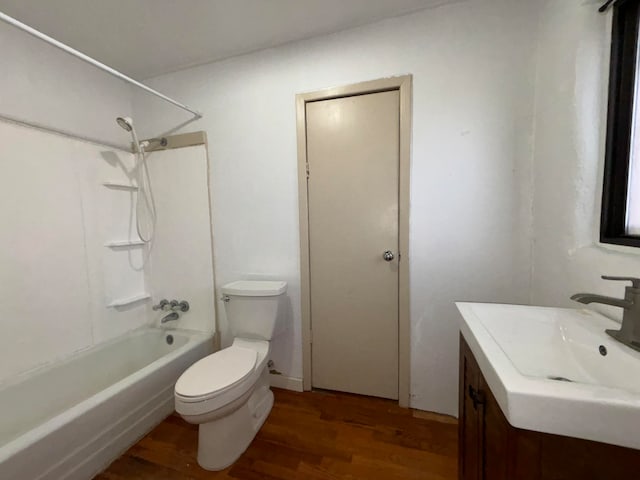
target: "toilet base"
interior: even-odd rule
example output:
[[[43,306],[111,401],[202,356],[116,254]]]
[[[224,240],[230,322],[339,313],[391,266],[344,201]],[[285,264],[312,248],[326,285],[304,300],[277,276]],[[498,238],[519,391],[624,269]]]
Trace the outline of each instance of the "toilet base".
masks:
[[[197,461],[202,468],[212,471],[219,471],[233,464],[249,446],[271,411],[274,401],[273,393],[269,387],[269,375],[266,368],[257,382],[252,393],[241,406],[230,414],[206,423],[200,424],[199,429],[198,454]]]

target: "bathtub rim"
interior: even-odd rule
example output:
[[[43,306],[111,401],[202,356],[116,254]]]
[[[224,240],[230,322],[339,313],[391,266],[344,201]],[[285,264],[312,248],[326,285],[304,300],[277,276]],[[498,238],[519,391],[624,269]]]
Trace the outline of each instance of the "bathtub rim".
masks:
[[[80,356],[85,355],[96,349],[101,349],[117,343],[127,337],[134,336],[138,336],[150,331],[162,332],[168,334],[174,333],[183,335],[188,338],[187,344],[192,337],[200,335],[208,335],[212,340],[215,335],[214,331],[208,332],[176,328],[164,328],[152,325],[144,325],[90,346],[82,348],[65,355],[56,357],[47,363],[38,365],[13,375],[7,379],[0,382],[0,394],[6,389],[46,370],[71,362]]]
[[[16,454],[41,440],[51,433],[90,410],[100,405],[124,390],[131,384],[168,364],[186,352],[214,339],[215,333],[181,329],[164,329],[151,326],[143,326],[127,333],[73,354],[61,361],[38,367],[20,375],[20,380],[8,382],[2,386],[2,390],[44,370],[53,366],[69,362],[93,349],[105,348],[132,334],[140,335],[149,331],[161,332],[166,335],[173,334],[183,335],[187,337],[187,342],[182,346],[155,360],[144,367],[123,378],[104,389],[78,403],[14,438],[0,447],[0,464],[9,459]]]

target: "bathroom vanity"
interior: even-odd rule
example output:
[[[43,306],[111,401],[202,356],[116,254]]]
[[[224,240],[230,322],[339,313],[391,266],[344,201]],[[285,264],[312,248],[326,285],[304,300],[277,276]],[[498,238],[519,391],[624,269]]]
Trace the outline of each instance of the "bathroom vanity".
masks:
[[[460,303],[458,307],[462,315],[460,347],[459,447],[459,480],[568,480],[572,479],[621,480],[640,478],[640,355],[608,338],[603,327],[611,328],[616,323],[588,310],[554,309],[508,305]]]

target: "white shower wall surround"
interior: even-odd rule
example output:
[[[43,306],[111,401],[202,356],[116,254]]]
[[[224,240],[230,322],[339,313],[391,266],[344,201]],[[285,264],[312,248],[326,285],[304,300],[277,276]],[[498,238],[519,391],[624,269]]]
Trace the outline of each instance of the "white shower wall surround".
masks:
[[[5,122],[0,122],[0,158],[3,164],[3,187],[0,193],[0,215],[4,224],[0,252],[0,283],[3,287],[0,305],[0,324],[11,334],[0,337],[0,382],[20,372],[51,362],[139,327],[147,322],[146,305],[142,302],[118,310],[105,307],[110,301],[146,290],[142,264],[142,249],[116,249],[104,247],[106,242],[125,239],[129,232],[134,232],[131,215],[132,192],[103,187],[102,183],[107,180],[130,183],[128,173],[133,167],[133,155],[84,142]]]
[[[204,144],[171,150],[150,152],[147,158],[150,176],[154,191],[158,217],[150,259],[146,270],[147,282],[154,294],[154,301],[162,298],[187,300],[190,304],[190,311],[182,316],[178,323],[179,328],[201,331],[213,331],[215,323],[215,304],[211,221],[209,205],[207,153]]]
[[[4,223],[0,252],[0,325],[12,334],[0,337],[0,384],[19,373],[56,361],[148,324],[156,324],[164,312],[152,312],[148,298],[118,308],[109,308],[108,304],[153,294],[156,301],[162,296],[188,300],[193,308],[172,326],[208,332],[214,331],[213,277],[207,181],[207,160],[205,146],[151,153],[149,161],[160,213],[157,238],[148,261],[144,263],[145,245],[111,246],[137,238],[135,227],[135,191],[117,185],[132,185],[133,154],[19,125],[0,121],[0,156],[5,184],[0,192],[0,216]]]

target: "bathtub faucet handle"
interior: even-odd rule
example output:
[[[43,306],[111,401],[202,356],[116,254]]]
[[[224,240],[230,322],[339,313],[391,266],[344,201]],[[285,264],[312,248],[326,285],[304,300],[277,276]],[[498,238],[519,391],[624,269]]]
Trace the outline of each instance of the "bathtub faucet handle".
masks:
[[[166,299],[162,299],[157,305],[153,305],[152,309],[155,311],[160,310],[166,310],[166,308],[165,307],[169,305],[169,301]]]
[[[176,311],[187,312],[190,308],[190,306],[188,302],[184,300],[179,302],[175,300],[174,299],[171,303],[170,301],[171,309],[172,311]]]

